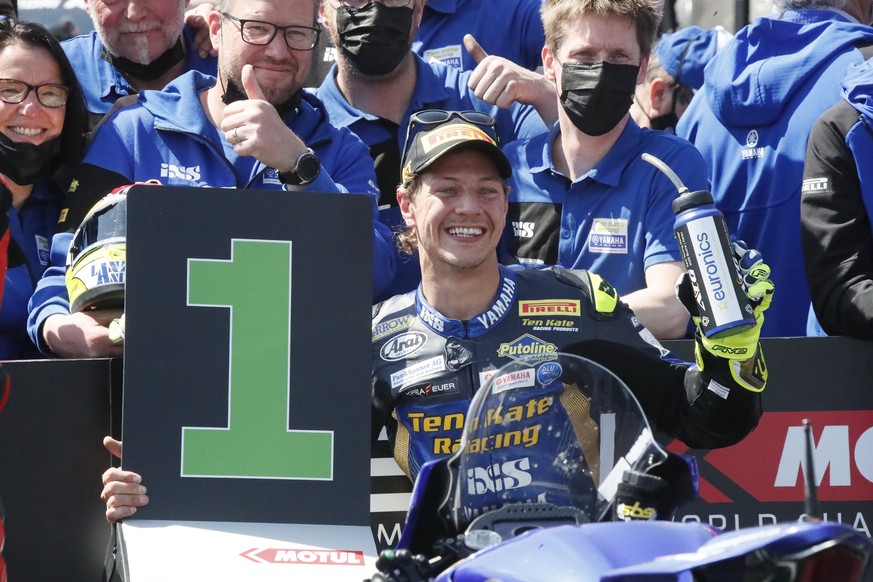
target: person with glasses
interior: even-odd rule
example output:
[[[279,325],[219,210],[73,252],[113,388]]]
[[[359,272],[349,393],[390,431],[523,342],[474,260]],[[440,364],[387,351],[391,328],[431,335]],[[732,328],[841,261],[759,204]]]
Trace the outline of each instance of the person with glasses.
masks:
[[[73,166],[81,160],[87,119],[82,93],[74,72],[57,40],[41,25],[0,19],[0,176],[3,204],[2,212],[4,220],[0,232],[5,232],[7,217],[9,228],[8,254],[5,246],[0,252],[4,261],[8,258],[5,282],[0,288],[2,303],[0,310],[0,360],[37,358],[39,354],[27,336],[28,301],[49,262],[50,243],[55,232],[63,201],[63,192],[52,178],[60,170]]]
[[[310,66],[311,50],[319,34],[314,0],[225,0],[209,17],[210,36],[218,52],[218,78],[192,71],[171,82],[163,91],[143,91],[135,105],[117,110],[96,131],[82,164],[75,170],[61,227],[67,229],[65,249],[69,247],[72,233],[90,209],[103,195],[122,185],[154,179],[165,185],[247,188],[321,192],[349,192],[370,197],[374,216],[374,294],[381,292],[393,277],[393,240],[387,228],[376,220],[375,173],[365,145],[351,132],[331,125],[318,98],[302,89]],[[123,344],[117,336],[110,336],[107,326],[121,314],[111,309],[71,314],[62,267],[51,268],[31,301],[29,332],[43,353],[66,357],[88,357],[123,354]]]
[[[419,288],[374,306],[373,326],[373,442],[385,425],[396,463],[413,480],[424,462],[457,451],[465,412],[474,394],[494,372],[509,362],[546,362],[554,352],[570,349],[609,367],[630,385],[655,426],[694,447],[709,448],[729,445],[751,431],[760,415],[760,392],[767,378],[763,367],[752,373],[762,355],[754,338],[742,372],[737,375],[718,349],[699,341],[697,349],[699,367],[675,359],[646,330],[610,284],[592,271],[552,269],[513,269],[499,264],[496,250],[507,222],[509,180],[516,171],[498,146],[494,123],[479,112],[425,111],[412,116],[403,161],[403,175],[397,194],[406,229],[400,235],[402,244],[417,250],[423,276]],[[752,278],[750,293],[760,292],[759,313],[766,309],[772,289],[765,267]],[[525,410],[529,418],[539,414],[545,421],[553,411],[549,402]],[[724,393],[713,391],[711,381],[727,387]],[[518,444],[519,458],[523,457],[524,444]]]
[[[65,41],[61,44],[73,65],[84,91],[90,126],[94,127],[119,99],[146,89],[160,89],[186,71],[194,70],[211,75],[215,75],[216,59],[210,56],[201,57],[196,48],[195,28],[184,26],[185,12],[189,0],[85,0],[85,9],[94,24],[94,31]]]
[[[558,118],[554,88],[542,76],[500,59],[491,58],[486,69],[463,73],[452,67],[439,63],[429,63],[410,50],[421,21],[425,0],[324,0],[321,9],[321,20],[337,47],[337,62],[317,92],[335,125],[349,128],[367,144],[374,160],[380,193],[381,220],[393,230],[401,224],[394,191],[400,176],[400,152],[405,129],[412,114],[422,109],[477,110],[496,116],[498,134],[502,143],[544,132],[547,124]],[[397,279],[381,298],[414,288],[420,277],[415,257],[397,256]]]
[[[650,0],[544,0],[542,12],[547,41],[543,50],[544,74],[558,93],[559,122],[546,133],[503,146],[516,171],[511,182],[509,222],[502,252],[503,260],[532,266],[553,265],[594,270],[613,284],[646,327],[659,339],[679,338],[689,333],[688,314],[673,293],[677,278],[685,272],[673,231],[674,217],[671,205],[677,194],[676,186],[661,172],[640,157],[645,152],[665,162],[691,191],[708,189],[707,170],[699,153],[687,141],[665,132],[640,128],[628,114],[637,87],[643,81],[661,14]]]

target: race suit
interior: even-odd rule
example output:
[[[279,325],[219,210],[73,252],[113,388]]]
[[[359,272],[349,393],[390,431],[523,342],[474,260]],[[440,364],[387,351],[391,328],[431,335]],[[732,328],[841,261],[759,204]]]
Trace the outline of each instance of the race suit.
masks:
[[[531,364],[549,360],[556,351],[571,351],[606,366],[627,383],[655,427],[695,448],[711,448],[732,445],[754,428],[761,413],[760,394],[742,388],[728,362],[699,348],[697,365],[679,361],[644,328],[612,287],[592,272],[558,269],[516,270],[500,266],[501,282],[491,307],[466,322],[445,318],[429,304],[419,289],[373,306],[373,441],[385,426],[396,463],[413,480],[424,463],[457,451],[465,413],[474,393],[502,366],[514,360]],[[747,362],[746,368],[764,365],[759,350],[752,362]]]

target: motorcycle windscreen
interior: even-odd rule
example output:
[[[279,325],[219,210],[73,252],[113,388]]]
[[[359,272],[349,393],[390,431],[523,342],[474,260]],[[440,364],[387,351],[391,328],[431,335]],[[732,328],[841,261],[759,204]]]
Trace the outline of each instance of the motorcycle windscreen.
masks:
[[[511,503],[540,502],[579,508],[593,521],[598,521],[608,509],[625,470],[637,470],[662,462],[667,455],[655,442],[646,418],[635,397],[621,380],[603,366],[579,356],[558,353],[554,359],[530,364],[513,362],[498,370],[477,393],[469,409],[459,450],[455,457],[459,471],[453,498],[454,514],[467,522],[479,514]]]

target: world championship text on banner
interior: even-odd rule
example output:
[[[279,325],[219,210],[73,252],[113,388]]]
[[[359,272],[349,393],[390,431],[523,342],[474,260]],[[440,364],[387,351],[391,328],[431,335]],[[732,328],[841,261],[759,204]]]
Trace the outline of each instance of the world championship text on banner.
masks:
[[[365,196],[264,191],[137,186],[128,195],[128,242],[123,420],[124,468],[143,474],[150,491],[150,504],[137,513],[137,519],[307,524],[366,525],[369,446],[369,326],[372,289],[372,209]]]

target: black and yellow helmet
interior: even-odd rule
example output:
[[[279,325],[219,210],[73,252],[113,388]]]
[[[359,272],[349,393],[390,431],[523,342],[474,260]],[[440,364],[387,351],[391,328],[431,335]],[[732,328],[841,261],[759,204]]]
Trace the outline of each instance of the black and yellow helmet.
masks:
[[[66,284],[69,294],[71,314],[94,308],[123,308],[126,267],[126,210],[128,185],[114,190],[92,207],[75,233],[67,257]]]

